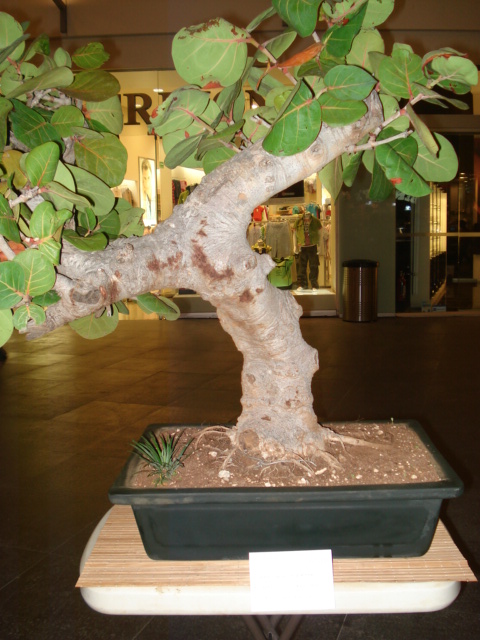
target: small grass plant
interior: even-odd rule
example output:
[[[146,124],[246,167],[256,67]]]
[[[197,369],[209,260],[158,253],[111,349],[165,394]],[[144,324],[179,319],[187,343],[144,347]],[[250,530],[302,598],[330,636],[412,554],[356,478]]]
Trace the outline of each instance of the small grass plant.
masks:
[[[143,435],[139,441],[132,440],[132,446],[135,453],[148,463],[151,469],[149,475],[156,476],[155,481],[155,485],[163,484],[170,479],[183,464],[187,456],[186,452],[193,439],[188,440],[185,444],[181,445],[180,442],[183,431],[173,433],[161,432],[158,436],[152,431],[145,435]]]

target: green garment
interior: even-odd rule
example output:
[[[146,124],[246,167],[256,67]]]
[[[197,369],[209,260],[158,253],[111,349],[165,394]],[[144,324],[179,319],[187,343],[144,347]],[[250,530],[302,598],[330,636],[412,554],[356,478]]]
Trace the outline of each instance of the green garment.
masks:
[[[310,216],[309,234],[310,238],[310,245],[318,245],[320,240],[320,236],[321,224],[318,219],[313,216]],[[295,227],[298,247],[306,246],[305,245],[304,218],[301,218],[296,222]]]
[[[288,287],[292,284],[292,280],[291,269],[293,262],[293,257],[292,257],[279,261],[275,261],[276,265],[268,275],[268,280],[276,287],[283,288]]]

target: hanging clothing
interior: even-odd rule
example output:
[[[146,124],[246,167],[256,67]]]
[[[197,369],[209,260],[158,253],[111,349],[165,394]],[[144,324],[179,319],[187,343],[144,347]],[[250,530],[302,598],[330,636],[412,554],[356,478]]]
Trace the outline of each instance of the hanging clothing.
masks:
[[[253,211],[252,215],[252,219],[255,221],[259,222],[267,219],[267,210],[265,206],[261,205],[257,207]]]
[[[286,221],[282,221],[278,222],[268,222],[266,226],[265,239],[266,243],[272,247],[271,256],[275,259],[279,259],[286,258],[293,255],[293,251],[289,223]]]
[[[317,203],[311,202],[306,205],[305,210],[311,214],[313,216],[318,219],[320,218],[321,208]]]
[[[251,223],[247,230],[247,241],[252,248],[258,241],[260,239],[264,240],[265,236],[264,229],[263,225],[256,223]]]
[[[322,227],[320,221],[316,218],[310,215],[308,215],[298,219],[295,226],[297,238],[298,247],[318,245],[320,240],[320,231]]]
[[[290,257],[284,260],[275,261],[275,266],[272,270],[268,275],[268,279],[271,283],[273,285],[278,288],[290,288],[292,284],[292,275],[291,270],[293,262],[293,257]]]

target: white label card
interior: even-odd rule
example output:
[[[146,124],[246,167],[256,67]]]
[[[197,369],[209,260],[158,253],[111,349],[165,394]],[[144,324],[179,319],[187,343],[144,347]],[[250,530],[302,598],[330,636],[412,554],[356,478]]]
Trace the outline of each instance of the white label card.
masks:
[[[298,551],[249,553],[251,608],[252,613],[305,613],[335,609],[332,554],[330,550],[314,550],[312,551]]]

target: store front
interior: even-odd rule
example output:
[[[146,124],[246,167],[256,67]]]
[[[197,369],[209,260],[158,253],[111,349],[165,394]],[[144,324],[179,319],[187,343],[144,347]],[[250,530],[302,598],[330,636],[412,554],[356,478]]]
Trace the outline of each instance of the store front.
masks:
[[[474,97],[470,111],[471,132],[454,133],[450,125],[442,133],[450,139],[459,156],[459,171],[456,179],[449,184],[433,185],[431,195],[419,199],[406,196],[398,192],[387,202],[373,203],[368,200],[368,175],[342,194],[333,206],[329,194],[315,175],[279,194],[253,212],[247,236],[254,251],[269,253],[276,265],[268,278],[275,286],[292,291],[307,315],[342,315],[342,264],[349,259],[371,259],[379,262],[379,315],[412,312],[480,310],[480,197],[478,190],[480,175],[480,131],[478,127]],[[124,182],[115,190],[117,195],[144,209],[144,223],[149,231],[171,215],[174,206],[182,202],[202,179],[203,170],[178,167],[171,171],[164,164],[165,156],[161,140],[147,130],[151,115],[169,94],[184,83],[175,71],[115,72],[120,84],[124,123],[121,139],[128,152],[128,165]],[[190,290],[169,291],[185,315],[215,316],[215,310]]]
[[[268,278],[274,286],[292,291],[302,306],[306,315],[336,315],[335,274],[335,211],[331,204],[330,194],[323,188],[317,176],[313,175],[263,204],[252,213],[252,221],[248,229],[247,236],[253,249],[261,253],[268,252],[276,265]],[[175,71],[115,72],[121,86],[121,100],[124,117],[124,128],[120,137],[128,152],[128,164],[124,182],[114,192],[145,210],[144,223],[149,230],[170,216],[176,204],[181,204],[204,176],[203,170],[178,167],[172,170],[164,166],[165,156],[161,140],[149,132],[148,125],[152,113],[173,90],[184,83]],[[201,316],[214,314],[215,310],[192,291],[180,290],[174,292],[176,302],[184,314]]]

